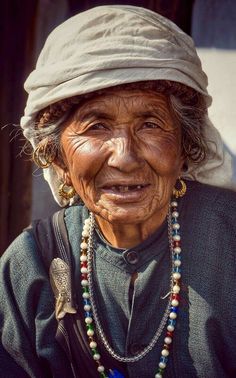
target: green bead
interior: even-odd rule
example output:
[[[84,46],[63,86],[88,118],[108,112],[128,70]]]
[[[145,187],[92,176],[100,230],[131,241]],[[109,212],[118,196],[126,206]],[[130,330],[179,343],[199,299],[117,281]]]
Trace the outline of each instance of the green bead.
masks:
[[[159,374],[163,375],[164,371],[164,369],[160,368],[159,367],[158,372]]]
[[[86,324],[87,331],[88,330],[93,330],[94,332],[94,325],[92,324]]]
[[[92,352],[93,355],[98,353],[97,349],[95,347],[94,349],[93,347]]]
[[[99,376],[102,378],[107,378],[107,376],[104,372],[100,372],[102,373],[99,373]]]
[[[89,288],[86,286],[81,289],[83,289],[83,293],[89,293]]]

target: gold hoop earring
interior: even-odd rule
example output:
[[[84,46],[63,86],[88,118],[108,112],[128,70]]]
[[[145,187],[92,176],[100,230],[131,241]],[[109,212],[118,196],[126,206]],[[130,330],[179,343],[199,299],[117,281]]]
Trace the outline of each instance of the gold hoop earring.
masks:
[[[179,189],[174,188],[173,191],[173,195],[175,198],[179,198],[184,196],[186,192],[187,188],[186,184],[183,180],[179,178],[179,183],[181,184],[181,188]]]
[[[54,154],[51,150],[49,153],[48,149],[48,145],[46,144],[42,145],[39,144],[36,148],[33,153],[33,159],[36,164],[39,167],[43,169],[48,168],[52,163],[55,158],[55,151]]]
[[[59,196],[67,200],[69,200],[75,196],[76,192],[74,188],[70,186],[68,186],[65,182],[63,183],[59,186],[59,191],[58,189]]]

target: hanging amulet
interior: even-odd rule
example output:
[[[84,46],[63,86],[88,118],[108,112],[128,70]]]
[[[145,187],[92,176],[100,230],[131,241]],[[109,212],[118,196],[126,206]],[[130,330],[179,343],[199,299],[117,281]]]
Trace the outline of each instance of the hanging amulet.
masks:
[[[71,284],[70,269],[68,265],[62,259],[58,258],[54,258],[51,263],[49,271],[50,277],[50,283],[56,299],[55,310],[55,315],[57,320],[61,319],[68,313],[72,314],[76,313],[76,309],[72,307],[71,300],[72,299],[71,292]]]

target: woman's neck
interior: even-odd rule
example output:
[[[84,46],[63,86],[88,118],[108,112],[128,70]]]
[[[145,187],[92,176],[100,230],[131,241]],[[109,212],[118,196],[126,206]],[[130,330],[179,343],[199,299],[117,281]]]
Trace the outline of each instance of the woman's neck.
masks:
[[[126,249],[131,248],[139,244],[148,238],[152,234],[161,226],[165,219],[167,215],[168,210],[161,212],[142,223],[133,223],[129,224],[121,223],[117,223],[113,224],[105,220],[99,216],[95,216],[98,225],[103,235],[108,242],[113,246],[119,248],[124,248]]]

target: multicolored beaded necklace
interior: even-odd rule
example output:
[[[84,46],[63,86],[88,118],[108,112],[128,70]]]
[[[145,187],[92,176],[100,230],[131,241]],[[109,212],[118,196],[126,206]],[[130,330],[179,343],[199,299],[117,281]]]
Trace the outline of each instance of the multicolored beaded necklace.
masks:
[[[166,326],[166,333],[164,339],[164,343],[158,365],[157,371],[154,378],[162,378],[167,364],[174,333],[179,303],[179,299],[181,272],[181,248],[180,244],[181,240],[178,219],[179,214],[177,210],[178,203],[174,200],[170,205],[167,219],[168,223],[168,231],[169,245],[172,263],[169,298],[167,306],[159,326],[150,343],[139,353],[133,357],[124,357],[117,354],[110,345],[102,328],[94,298],[94,292],[92,272],[93,258],[93,236],[95,221],[93,213],[85,221],[82,234],[81,253],[80,257],[81,269],[81,282],[83,294],[84,313],[89,345],[93,359],[96,363],[98,373],[101,378],[125,378],[118,370],[105,369],[101,361],[101,357],[96,340],[95,329],[98,334],[101,341],[108,352],[112,357],[121,362],[130,363],[138,361],[151,351],[162,334]]]

